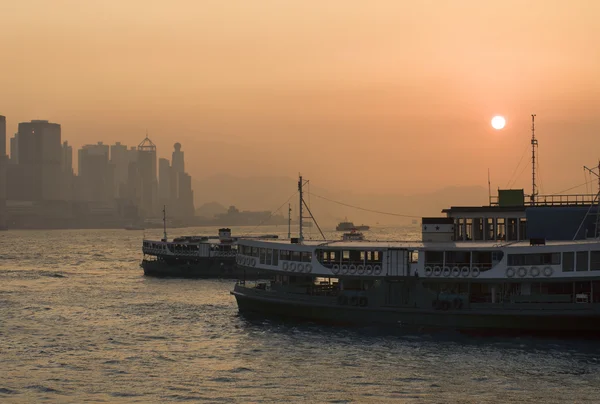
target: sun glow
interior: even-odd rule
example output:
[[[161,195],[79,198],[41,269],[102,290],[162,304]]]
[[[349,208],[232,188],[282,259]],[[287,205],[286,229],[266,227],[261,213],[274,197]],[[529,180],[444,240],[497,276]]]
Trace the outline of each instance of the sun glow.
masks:
[[[504,117],[502,116],[494,116],[491,121],[491,124],[494,129],[499,130],[504,128],[506,123],[506,121]]]

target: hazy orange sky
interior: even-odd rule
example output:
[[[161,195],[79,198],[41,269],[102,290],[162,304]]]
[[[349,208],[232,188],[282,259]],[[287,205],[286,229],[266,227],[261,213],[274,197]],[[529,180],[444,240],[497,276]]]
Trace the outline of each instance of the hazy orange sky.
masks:
[[[524,0],[302,1],[112,0],[19,0],[0,3],[0,114],[6,115],[10,134],[16,131],[18,122],[44,118],[62,124],[62,136],[77,148],[86,143],[122,141],[133,146],[143,139],[147,128],[162,157],[169,157],[175,140],[183,143],[189,173],[198,178],[216,174],[296,176],[299,170],[316,185],[373,192],[407,193],[430,190],[447,185],[487,185],[487,169],[491,169],[492,187],[506,187],[530,141],[530,113],[537,113],[542,193],[553,193],[584,182],[582,166],[597,164],[600,152],[600,0]],[[503,131],[492,130],[489,121],[495,113],[506,116],[508,123]],[[525,170],[514,186],[530,189],[530,170]]]

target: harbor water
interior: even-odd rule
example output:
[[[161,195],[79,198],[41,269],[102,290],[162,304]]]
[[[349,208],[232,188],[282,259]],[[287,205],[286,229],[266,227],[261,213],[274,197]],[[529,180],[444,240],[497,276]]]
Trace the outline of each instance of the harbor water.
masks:
[[[8,231],[0,233],[0,403],[25,402],[205,402],[355,402],[482,403],[515,402],[523,403],[596,402],[600,399],[600,341],[535,338],[479,337],[452,334],[402,333],[367,328],[347,329],[313,324],[250,320],[239,316],[234,298],[230,294],[232,281],[161,279],[144,277],[140,267],[142,231],[117,230],[72,230],[64,231]],[[416,239],[418,227],[402,229],[374,229],[365,233],[371,239]],[[234,234],[288,234],[284,227],[232,228]],[[215,235],[217,228],[179,229],[169,236],[188,234]],[[147,232],[146,236],[161,238],[161,229]]]

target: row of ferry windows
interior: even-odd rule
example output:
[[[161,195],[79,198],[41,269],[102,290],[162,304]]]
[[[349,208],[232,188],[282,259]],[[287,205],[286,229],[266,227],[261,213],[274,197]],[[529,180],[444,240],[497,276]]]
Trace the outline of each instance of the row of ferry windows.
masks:
[[[600,251],[581,251],[577,252],[566,252],[562,253],[562,269],[564,272],[583,271],[600,271]],[[522,265],[526,266],[545,265],[561,265],[561,253],[532,253],[528,254],[508,254],[507,264],[510,266],[517,266]]]
[[[239,253],[248,256],[258,257],[261,264],[272,265],[278,265],[278,260],[304,262],[311,262],[312,258],[312,252],[306,252],[282,250],[244,246],[239,246]]]
[[[380,262],[381,260],[381,255],[380,251],[370,251],[348,250],[343,250],[341,251],[323,251],[319,253],[320,261],[325,263],[332,262],[338,262],[341,260],[342,262],[349,261],[358,261],[363,262],[367,261]]]
[[[527,240],[527,223],[525,218],[455,218],[455,240],[504,240],[508,241]]]

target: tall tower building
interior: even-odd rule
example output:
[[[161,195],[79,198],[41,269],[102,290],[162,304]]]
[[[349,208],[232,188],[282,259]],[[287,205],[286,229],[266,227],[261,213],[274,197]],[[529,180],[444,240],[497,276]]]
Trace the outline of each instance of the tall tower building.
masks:
[[[10,157],[9,162],[12,164],[17,164],[18,162],[18,133],[15,133],[13,137],[10,140]]]
[[[156,146],[147,136],[138,146],[137,163],[137,167],[141,182],[141,207],[143,215],[146,217],[152,216],[158,213],[158,192],[157,169],[157,165]]]
[[[178,142],[174,144],[174,150],[172,154],[172,166],[175,171],[177,174],[185,172],[184,161],[184,153],[181,149],[182,145]]]
[[[38,201],[52,201],[63,200],[61,182],[61,171],[63,159],[63,153],[61,139],[61,125],[44,120],[33,120],[29,122],[19,123],[17,136],[18,154],[18,163],[22,168],[21,172],[23,177],[21,183],[24,189],[24,195],[27,200]]]
[[[6,121],[5,117],[0,115],[0,228],[5,228],[7,222],[6,218],[7,174],[7,166],[8,158],[6,155]]]
[[[168,159],[160,158],[159,161],[159,187],[158,192],[159,206],[162,206],[166,205],[170,207],[172,202],[170,197],[171,183],[171,172],[172,168],[170,164]]]
[[[114,182],[111,167],[109,164],[109,146],[100,142],[95,145],[84,145],[78,152],[78,172],[81,185],[81,200],[93,202],[105,201],[112,201],[114,194]]]
[[[125,195],[121,195],[122,186],[127,184],[128,178],[128,169],[130,160],[127,146],[118,142],[115,144],[110,146],[110,161],[114,168],[114,180],[115,196],[119,198],[125,198]]]

